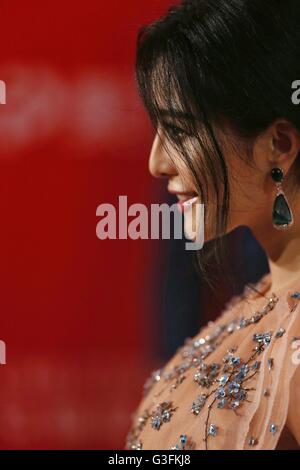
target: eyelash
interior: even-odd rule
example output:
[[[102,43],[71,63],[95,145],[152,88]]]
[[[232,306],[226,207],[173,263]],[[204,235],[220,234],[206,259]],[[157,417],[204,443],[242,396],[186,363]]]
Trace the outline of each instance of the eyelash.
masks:
[[[183,129],[171,124],[165,124],[165,126],[164,126],[166,130],[174,140],[183,140],[188,135]]]

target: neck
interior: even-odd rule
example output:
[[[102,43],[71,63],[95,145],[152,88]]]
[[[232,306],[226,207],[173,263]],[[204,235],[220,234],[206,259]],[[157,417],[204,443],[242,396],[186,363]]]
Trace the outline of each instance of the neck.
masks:
[[[253,230],[253,233],[267,254],[272,282],[271,289],[275,292],[288,288],[298,282],[300,287],[300,206],[298,203],[296,208],[295,204],[292,207],[294,215],[294,224],[285,230],[278,230],[271,226],[260,228]]]

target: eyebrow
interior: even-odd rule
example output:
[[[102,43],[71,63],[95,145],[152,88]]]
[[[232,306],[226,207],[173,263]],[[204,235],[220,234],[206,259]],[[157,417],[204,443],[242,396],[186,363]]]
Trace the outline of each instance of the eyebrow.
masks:
[[[159,112],[162,117],[168,117],[181,119],[193,121],[195,120],[195,118],[192,114],[188,113],[178,110],[175,109],[171,111],[166,109],[159,109]]]

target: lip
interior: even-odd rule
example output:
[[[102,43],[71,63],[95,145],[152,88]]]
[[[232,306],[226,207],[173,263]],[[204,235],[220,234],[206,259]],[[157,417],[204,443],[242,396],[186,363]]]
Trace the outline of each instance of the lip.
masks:
[[[179,211],[183,213],[191,207],[194,203],[198,201],[198,195],[194,192],[189,192],[177,191],[172,189],[168,187],[168,192],[173,195],[177,196],[178,200],[177,206]]]
[[[168,188],[168,192],[173,195],[177,196],[178,199],[180,204],[183,204],[197,198],[198,197],[197,193],[193,192],[189,192],[177,191],[170,188]]]
[[[191,192],[177,191],[170,188],[168,188],[168,191],[169,193],[177,196],[180,197],[180,198],[182,201],[184,197],[186,199],[190,199],[196,196],[198,194],[195,192]]]

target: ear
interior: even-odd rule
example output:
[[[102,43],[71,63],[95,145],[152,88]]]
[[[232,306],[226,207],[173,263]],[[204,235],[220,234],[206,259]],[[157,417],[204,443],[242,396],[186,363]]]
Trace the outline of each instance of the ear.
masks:
[[[286,174],[298,155],[300,151],[300,133],[289,121],[285,120],[276,120],[272,125],[269,130],[270,130],[270,135],[272,139],[272,151],[269,155],[269,161],[272,165],[281,166]]]

